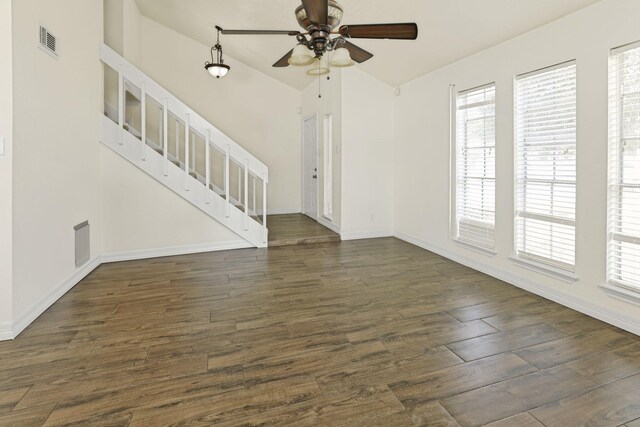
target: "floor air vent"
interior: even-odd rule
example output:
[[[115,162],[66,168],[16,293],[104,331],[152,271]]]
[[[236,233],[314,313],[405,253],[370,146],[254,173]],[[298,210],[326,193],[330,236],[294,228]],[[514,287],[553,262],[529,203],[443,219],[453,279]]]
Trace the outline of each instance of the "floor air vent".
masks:
[[[58,41],[56,37],[52,34],[44,27],[40,25],[39,47],[46,52],[53,56],[57,58],[58,56]]]
[[[88,221],[83,221],[85,222],[79,224],[74,227],[75,235],[75,264],[77,268],[89,261],[90,257],[90,227]]]

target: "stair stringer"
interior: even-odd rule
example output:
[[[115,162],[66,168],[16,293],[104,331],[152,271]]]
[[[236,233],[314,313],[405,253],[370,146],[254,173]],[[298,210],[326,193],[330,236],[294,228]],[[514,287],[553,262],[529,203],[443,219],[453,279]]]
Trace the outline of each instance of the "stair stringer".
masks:
[[[101,138],[100,142],[171,190],[182,198],[214,219],[257,248],[267,247],[268,235],[268,230],[259,223],[212,190],[208,188],[195,178],[187,175],[183,169],[170,162],[166,162],[167,173],[165,176],[165,161],[164,157],[146,145],[133,135],[122,129],[110,119],[104,115],[100,113]],[[146,150],[143,157],[143,150]]]

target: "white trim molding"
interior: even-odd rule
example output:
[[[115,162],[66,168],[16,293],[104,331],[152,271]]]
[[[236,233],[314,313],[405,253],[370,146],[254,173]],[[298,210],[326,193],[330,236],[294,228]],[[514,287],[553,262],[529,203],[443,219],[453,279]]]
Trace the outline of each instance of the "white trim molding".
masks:
[[[302,211],[300,207],[296,207],[298,208],[277,208],[273,209],[269,208],[267,210],[267,214],[270,215],[275,215],[294,214],[298,214]],[[262,215],[262,213],[260,210],[257,214]]]
[[[579,276],[572,272],[565,270],[524,258],[513,256],[508,257],[512,262],[520,267],[525,268],[530,270],[568,283],[572,283],[579,280]]]
[[[250,248],[256,247],[243,240],[235,240],[229,241],[210,243],[171,247],[137,250],[107,253],[102,255],[101,259],[102,263],[107,263],[154,258],[209,252],[237,249]]]
[[[319,216],[317,220],[318,223],[327,228],[333,231],[338,234],[341,234],[340,227],[332,222],[326,218],[322,216]]]
[[[382,229],[360,230],[344,230],[344,229],[340,231],[341,239],[346,241],[351,240],[370,239],[374,238],[391,237],[393,236],[393,232],[388,229]]]
[[[56,288],[47,295],[39,302],[32,306],[27,312],[22,315],[12,324],[11,331],[12,335],[10,339],[17,337],[20,333],[43,313],[52,305],[101,264],[100,257],[96,257],[77,270],[74,274],[64,281]]]
[[[608,323],[635,334],[640,335],[640,324],[638,320],[612,310],[601,307],[579,297],[569,296],[554,289],[539,284],[532,280],[524,278],[513,273],[497,268],[489,266],[482,262],[471,259],[453,252],[447,249],[398,231],[395,237],[483,273],[530,292],[602,321]]]
[[[636,305],[640,306],[640,293],[632,291],[622,286],[618,286],[614,284],[606,282],[598,286],[611,297],[617,299]]]
[[[453,242],[468,250],[469,250],[488,256],[492,257],[497,255],[497,251],[467,242],[457,238],[452,238]]]
[[[0,325],[0,341],[9,340],[14,339],[12,324],[11,322],[1,322]]]

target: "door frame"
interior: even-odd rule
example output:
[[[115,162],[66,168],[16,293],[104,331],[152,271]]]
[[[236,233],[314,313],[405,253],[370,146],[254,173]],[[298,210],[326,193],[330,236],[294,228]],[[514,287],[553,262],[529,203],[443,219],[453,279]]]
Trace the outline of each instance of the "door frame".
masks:
[[[305,123],[309,120],[315,120],[316,124],[316,136],[315,140],[316,146],[316,169],[318,169],[318,157],[319,129],[318,125],[319,121],[318,118],[319,116],[317,112],[303,117],[301,133],[302,151],[301,173],[302,175],[302,213],[317,221],[318,219],[319,206],[318,202],[319,192],[319,180],[316,178],[316,212],[313,213],[313,216],[306,212],[306,202],[307,196],[306,192],[307,184],[308,178],[305,173],[307,149],[305,139]]]

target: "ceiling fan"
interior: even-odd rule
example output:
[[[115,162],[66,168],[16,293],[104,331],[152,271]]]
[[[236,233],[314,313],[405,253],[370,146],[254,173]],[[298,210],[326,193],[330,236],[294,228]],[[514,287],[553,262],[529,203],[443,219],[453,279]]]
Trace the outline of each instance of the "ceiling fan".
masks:
[[[323,74],[328,73],[328,63],[323,67],[322,62],[328,62],[325,53],[333,51],[331,65],[341,67],[352,65],[354,61],[358,63],[364,62],[372,58],[373,54],[359,47],[347,40],[357,38],[380,39],[392,39],[415,40],[418,34],[418,29],[415,23],[372,24],[360,25],[343,25],[338,28],[343,16],[343,9],[335,0],[302,0],[302,4],[295,9],[295,15],[299,25],[306,31],[268,30],[227,30],[216,27],[222,34],[231,35],[280,35],[295,36],[298,44],[274,64],[273,67],[286,67],[290,65],[305,66],[316,62],[319,66],[317,70],[313,67],[309,70],[309,74]]]

